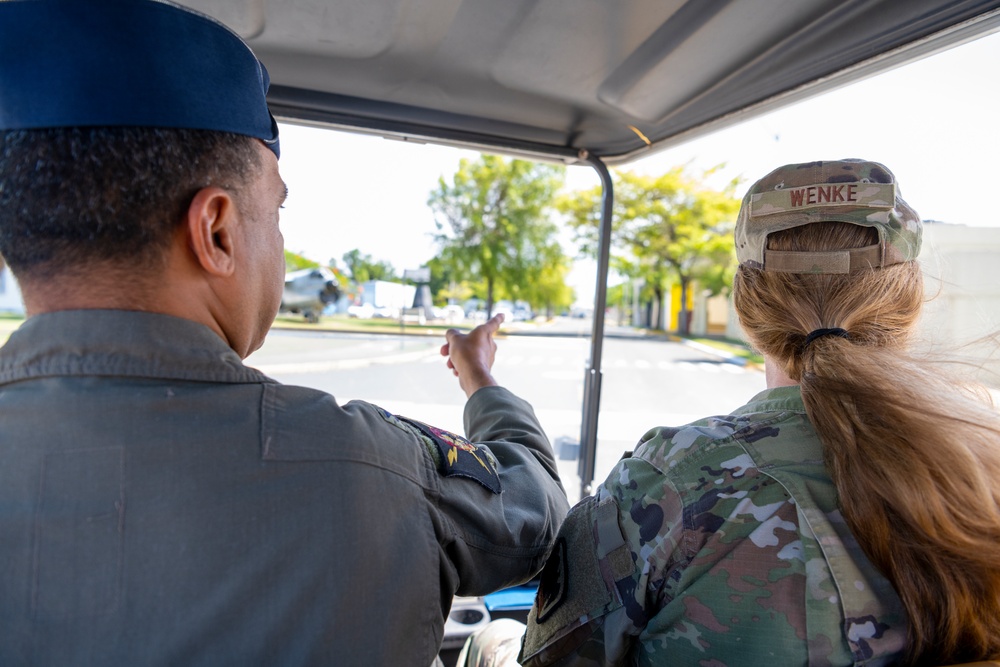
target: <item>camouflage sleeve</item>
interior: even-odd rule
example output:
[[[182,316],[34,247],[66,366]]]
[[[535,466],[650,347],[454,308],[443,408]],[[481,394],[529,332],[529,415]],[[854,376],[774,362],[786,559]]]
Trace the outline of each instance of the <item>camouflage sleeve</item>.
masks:
[[[672,557],[681,528],[680,498],[661,479],[658,486],[666,489],[661,498],[646,498],[632,478],[637,474],[660,474],[642,463],[625,461],[618,466],[597,496],[584,499],[569,514],[541,576],[538,594],[530,616],[520,659],[528,667],[547,665],[618,665],[628,657],[636,638],[643,629],[650,614],[649,606],[658,604],[658,598],[648,585],[662,569],[652,564],[666,552],[666,561]]]

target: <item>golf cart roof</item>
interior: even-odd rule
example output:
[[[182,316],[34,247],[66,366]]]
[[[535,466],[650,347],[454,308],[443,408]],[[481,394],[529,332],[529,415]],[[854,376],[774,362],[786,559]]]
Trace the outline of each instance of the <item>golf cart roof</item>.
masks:
[[[272,79],[269,101],[277,118],[419,140],[573,160],[583,150],[609,164],[624,162],[792,102],[977,37],[1000,27],[1000,0],[328,0],[182,0],[186,4],[219,19],[244,36],[268,68]],[[880,123],[887,119],[879,110],[898,101],[872,100],[871,118]],[[848,110],[845,119],[865,118],[866,111]]]

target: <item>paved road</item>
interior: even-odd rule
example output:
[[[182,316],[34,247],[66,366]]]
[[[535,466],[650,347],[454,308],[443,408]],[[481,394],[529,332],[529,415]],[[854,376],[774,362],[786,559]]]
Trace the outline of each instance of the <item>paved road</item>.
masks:
[[[443,339],[431,337],[274,331],[263,347],[247,361],[282,382],[315,387],[330,392],[341,402],[356,398],[374,402],[391,411],[461,432],[464,396],[437,351]],[[680,344],[666,341],[608,338],[604,345],[602,405],[598,431],[597,479],[602,480],[624,451],[630,449],[644,432],[652,426],[681,424],[706,415],[724,413],[740,405],[764,387],[764,375]],[[571,500],[578,498],[580,485],[573,446],[579,438],[584,373],[589,355],[589,339],[581,338],[510,336],[499,340],[495,376],[504,385],[531,402],[561,457],[559,464]]]

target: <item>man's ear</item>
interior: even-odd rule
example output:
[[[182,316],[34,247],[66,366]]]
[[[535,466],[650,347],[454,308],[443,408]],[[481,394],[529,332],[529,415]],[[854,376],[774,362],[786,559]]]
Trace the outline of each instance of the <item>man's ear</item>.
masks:
[[[235,268],[233,230],[238,218],[237,207],[230,193],[218,187],[207,187],[198,191],[188,208],[186,222],[191,249],[202,268],[209,273],[216,276],[227,276],[232,274]]]

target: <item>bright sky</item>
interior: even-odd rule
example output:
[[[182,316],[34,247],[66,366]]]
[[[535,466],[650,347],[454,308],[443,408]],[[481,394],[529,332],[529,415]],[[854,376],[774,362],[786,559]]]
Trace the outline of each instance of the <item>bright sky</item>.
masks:
[[[1000,226],[1000,206],[988,198],[1000,190],[1000,32],[928,58],[634,162],[627,168],[655,175],[681,163],[698,170],[724,163],[723,178],[743,177],[739,196],[752,181],[780,165],[821,159],[858,157],[882,162],[895,173],[905,199],[926,219],[975,226]],[[399,270],[418,267],[435,255],[433,215],[425,203],[440,177],[451,177],[462,157],[476,157],[476,153],[432,145],[419,145],[374,137],[282,124],[280,170],[291,192],[281,219],[287,248],[324,263],[354,248],[393,264]],[[581,301],[592,300],[593,272],[582,262],[572,279]],[[590,167],[569,167],[568,186],[576,188],[592,187],[599,181]]]

